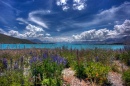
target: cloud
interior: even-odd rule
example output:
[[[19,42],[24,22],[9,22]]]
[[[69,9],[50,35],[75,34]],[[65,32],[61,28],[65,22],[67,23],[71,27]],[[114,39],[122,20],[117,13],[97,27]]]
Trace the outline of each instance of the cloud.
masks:
[[[88,0],[73,0],[72,6],[73,10],[81,10],[85,9],[86,5],[87,7],[86,1]],[[69,3],[67,2],[70,0],[57,0],[56,2],[57,6],[61,6],[64,12],[65,11],[66,11],[70,8],[71,8]]]
[[[19,32],[14,30],[10,30],[8,33],[12,36],[18,36]]]
[[[25,37],[29,38],[33,38],[42,37],[44,36],[44,30],[40,27],[30,24],[29,23],[26,27],[24,32],[26,33],[24,33]]]
[[[48,37],[51,36],[49,33],[44,34]]]
[[[130,35],[130,20],[125,20],[123,24],[119,25],[115,25],[114,28],[114,29],[118,34],[123,35]]]
[[[7,33],[2,29],[0,27],[0,33],[5,34]]]
[[[42,40],[52,42],[70,42],[74,41],[72,37],[68,36],[60,36],[62,37],[58,36],[59,37],[55,36],[57,37],[45,37],[40,40]]]
[[[8,33],[7,33],[2,29],[0,29],[0,33],[1,32],[8,34],[8,35],[20,38],[37,38],[44,41],[57,42],[64,42],[79,41],[102,41],[109,38],[115,38],[122,37],[130,35],[130,20],[126,19],[123,23],[119,25],[115,25],[113,29],[114,30],[110,30],[106,28],[100,29],[98,30],[94,29],[82,32],[82,33],[70,36],[56,36],[52,37],[51,34],[47,33],[40,27],[30,24],[27,25],[24,31],[24,33],[19,33],[18,31],[12,30],[8,31]]]
[[[69,7],[67,3],[68,0],[57,0],[56,2],[57,6],[61,6],[64,12],[65,11],[69,9]]]
[[[85,9],[86,5],[87,7],[86,1],[88,0],[73,0],[73,9],[76,10],[81,10]]]
[[[73,38],[77,40],[103,40],[107,38],[107,37],[111,31],[105,28],[103,29],[98,30],[94,29],[87,31],[85,31],[78,35],[73,35]]]
[[[98,26],[103,24],[104,23],[105,25],[105,22],[107,26],[108,24],[108,22],[119,21],[124,21],[127,17],[129,20],[130,16],[129,17],[130,13],[130,9],[129,11],[130,7],[130,2],[126,2],[118,6],[114,7],[114,6],[109,9],[108,9],[101,11],[95,15],[93,15],[91,20],[90,21],[82,22],[78,22],[73,24],[73,25],[81,27],[88,27],[96,25],[98,25]]]
[[[67,5],[67,1],[69,0],[57,0],[56,4],[59,6],[62,5]]]
[[[45,15],[50,14],[51,11],[49,10],[43,11],[45,10],[38,10],[36,11],[30,12],[29,14],[29,18],[28,19],[33,22],[43,27],[44,28],[48,28],[47,24],[42,20],[43,19],[37,16],[38,14],[41,15]]]
[[[27,22],[29,21],[24,20],[26,19],[20,18],[15,19],[18,21],[20,21],[20,23],[30,24]]]
[[[27,26],[26,25],[26,30],[30,32],[41,32],[45,31],[41,28],[30,24]]]
[[[0,29],[0,33],[4,34],[15,37],[25,39],[29,39],[38,38],[39,39],[45,36],[49,36],[47,37],[52,36],[50,34],[45,32],[42,28],[31,24],[28,24],[23,32],[21,32],[14,30],[10,30],[7,32],[2,29]]]
[[[72,37],[76,40],[83,40],[81,41],[86,40],[98,40],[102,41],[109,38],[114,38],[121,37],[125,36],[130,35],[130,20],[125,20],[123,24],[119,25],[115,25],[113,30],[110,30],[106,28],[97,30],[95,29],[90,30],[82,32],[82,33],[76,35],[72,35]]]
[[[12,9],[16,11],[20,11],[15,8],[10,4],[6,2],[2,1],[0,1],[1,2],[5,5]]]

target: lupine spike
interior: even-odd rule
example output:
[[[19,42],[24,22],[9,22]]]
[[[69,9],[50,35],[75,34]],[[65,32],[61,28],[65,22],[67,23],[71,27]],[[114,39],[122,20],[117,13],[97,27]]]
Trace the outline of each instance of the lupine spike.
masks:
[[[3,58],[3,65],[5,69],[7,69],[8,63],[6,58]]]

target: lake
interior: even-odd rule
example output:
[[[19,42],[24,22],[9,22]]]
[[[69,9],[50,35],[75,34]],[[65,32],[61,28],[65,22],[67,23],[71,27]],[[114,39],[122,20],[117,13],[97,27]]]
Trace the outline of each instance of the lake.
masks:
[[[109,49],[114,49],[112,50],[119,49],[123,49],[124,47],[124,45],[100,45],[86,44],[78,44],[64,43],[55,43],[53,44],[0,44],[0,49],[24,49],[39,48],[50,48],[48,49],[60,48],[64,46],[70,49],[70,48],[75,49],[92,49],[96,48]]]

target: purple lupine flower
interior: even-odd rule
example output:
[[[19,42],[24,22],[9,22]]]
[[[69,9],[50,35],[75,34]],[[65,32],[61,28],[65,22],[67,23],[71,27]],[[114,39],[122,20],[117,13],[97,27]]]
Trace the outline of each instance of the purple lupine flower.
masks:
[[[24,56],[20,57],[20,67],[23,68],[24,64]]]
[[[37,57],[32,57],[29,62],[30,62],[30,64],[37,62],[39,62],[43,61],[43,58]]]
[[[65,65],[67,65],[67,60],[63,58],[62,64]]]
[[[19,67],[17,62],[15,62],[14,67],[14,69],[18,69]]]
[[[10,60],[10,64],[12,70],[12,67],[13,61],[11,57]]]
[[[5,58],[3,58],[3,64],[4,68],[7,68],[8,64],[7,59]]]
[[[37,57],[33,57],[30,59],[30,63],[33,63],[37,61]]]
[[[60,64],[66,65],[67,64],[67,60],[64,59],[64,58],[57,55],[53,55],[55,56],[51,56],[53,57],[51,58],[53,62],[57,62],[55,63]]]
[[[51,58],[53,62],[58,62],[58,57],[59,56],[55,55],[51,57]]]
[[[95,58],[96,63],[97,62],[99,61],[99,57],[97,55]]]
[[[32,51],[31,50],[29,54],[32,55]]]
[[[46,59],[48,56],[48,51],[45,51],[44,55],[43,53],[43,59]]]
[[[44,59],[41,57],[37,57],[37,61],[40,62],[42,62]]]

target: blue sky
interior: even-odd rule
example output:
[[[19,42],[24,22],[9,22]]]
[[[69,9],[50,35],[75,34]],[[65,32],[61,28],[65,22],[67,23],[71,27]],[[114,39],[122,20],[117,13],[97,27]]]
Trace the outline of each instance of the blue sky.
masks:
[[[43,41],[47,40],[48,41],[78,41],[91,40],[89,41],[96,40],[104,40],[110,38],[117,38],[126,36],[130,35],[130,1],[128,0],[0,0],[0,33],[1,33],[15,37],[26,39],[39,39]]]

